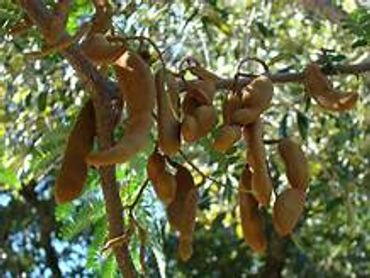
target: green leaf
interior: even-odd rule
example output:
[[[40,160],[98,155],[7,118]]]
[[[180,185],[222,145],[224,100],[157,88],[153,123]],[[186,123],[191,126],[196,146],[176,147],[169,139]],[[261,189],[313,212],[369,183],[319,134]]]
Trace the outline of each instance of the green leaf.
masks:
[[[15,188],[19,188],[20,187],[20,183],[15,173],[12,171],[1,167],[0,170],[0,184],[5,185],[5,187]]]
[[[300,135],[303,140],[306,140],[308,135],[309,123],[309,121],[306,115],[303,113],[299,111],[298,110],[296,114],[297,118],[297,122]]]
[[[285,113],[281,121],[280,120],[279,129],[279,136],[282,137],[286,137],[288,136],[287,127],[287,122],[289,115],[289,111],[286,113]]]
[[[368,42],[364,39],[361,38],[356,40],[352,43],[352,48],[356,48],[368,45]]]

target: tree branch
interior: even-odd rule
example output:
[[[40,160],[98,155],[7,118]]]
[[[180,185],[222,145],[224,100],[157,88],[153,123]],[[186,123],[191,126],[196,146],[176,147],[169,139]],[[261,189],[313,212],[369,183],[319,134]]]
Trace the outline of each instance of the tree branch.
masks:
[[[117,86],[107,81],[78,49],[77,45],[74,45],[60,53],[67,59],[81,79],[85,83],[91,95],[95,108],[98,139],[102,149],[108,148],[113,144],[112,137],[113,131],[117,120],[112,107],[119,97]],[[116,181],[115,168],[114,166],[100,168],[100,173],[109,226],[109,238],[115,238],[124,235],[126,231],[123,226],[123,208],[119,193],[118,185]],[[53,18],[53,14],[47,9],[42,0],[19,0],[19,3],[26,13],[39,29],[49,45],[55,43],[55,36],[51,35],[53,30],[50,30],[49,23]],[[130,258],[127,243],[114,249],[117,262],[121,272],[124,277],[136,277],[136,271]],[[65,38],[69,35],[63,30],[62,34],[59,34],[59,38]]]

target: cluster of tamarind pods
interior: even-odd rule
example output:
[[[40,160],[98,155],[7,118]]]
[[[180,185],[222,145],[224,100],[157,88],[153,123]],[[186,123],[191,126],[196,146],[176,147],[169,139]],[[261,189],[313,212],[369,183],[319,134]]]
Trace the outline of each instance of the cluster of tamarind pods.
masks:
[[[96,24],[91,27],[88,34],[79,47],[84,56],[99,68],[112,67],[121,93],[126,105],[127,116],[123,137],[110,149],[93,152],[94,140],[96,133],[94,109],[91,100],[87,102],[80,112],[68,140],[61,168],[56,180],[55,189],[55,196],[58,203],[68,202],[78,197],[82,192],[90,165],[97,167],[127,162],[146,147],[149,141],[154,118],[156,119],[158,140],[154,152],[148,157],[147,174],[157,196],[164,204],[171,227],[179,233],[179,255],[182,260],[188,260],[192,254],[192,245],[198,199],[197,189],[190,171],[170,158],[180,152],[182,140],[192,143],[209,134],[217,122],[217,111],[213,104],[219,77],[197,64],[187,69],[197,78],[180,89],[178,76],[164,68],[160,68],[154,75],[149,66],[141,56],[128,48],[124,38],[104,35],[109,27],[105,15],[96,19]],[[262,115],[271,105],[274,88],[268,74],[254,77],[251,82],[242,88],[229,93],[222,106],[223,123],[213,143],[214,150],[224,153],[243,137],[247,148],[247,159],[239,181],[239,208],[242,230],[246,242],[255,252],[264,252],[267,246],[262,209],[270,205],[273,188],[269,173],[263,136],[263,124]],[[274,202],[272,212],[272,221],[276,232],[282,237],[291,233],[296,225],[303,211],[309,180],[309,169],[307,160],[299,144],[287,137],[278,140],[278,152],[285,166],[287,179],[291,186],[279,194]],[[323,108],[334,111],[343,111],[353,108],[358,98],[358,93],[341,93],[335,90],[330,82],[316,63],[312,63],[305,69],[304,84],[307,92]],[[180,91],[185,91],[184,97],[180,97]]]

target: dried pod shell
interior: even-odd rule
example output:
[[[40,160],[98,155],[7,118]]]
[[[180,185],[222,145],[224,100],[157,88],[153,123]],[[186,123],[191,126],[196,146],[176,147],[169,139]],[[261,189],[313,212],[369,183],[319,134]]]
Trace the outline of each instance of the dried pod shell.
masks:
[[[289,182],[292,187],[300,189],[304,191],[306,190],[309,184],[309,169],[307,160],[304,153],[299,145],[295,142],[288,138],[283,138],[278,145],[278,151],[285,165],[286,169],[286,174]]]
[[[261,75],[255,79],[242,90],[242,107],[258,107],[261,112],[267,109],[271,105],[271,101],[273,96],[273,83],[268,77]]]
[[[254,123],[244,127],[243,132],[244,138],[246,142],[248,150],[247,154],[247,158],[252,174],[252,190],[255,197],[261,205],[265,206],[269,204],[270,199],[272,192],[272,185],[267,166],[266,161],[265,147],[263,141],[263,125],[261,120],[257,119]]]
[[[289,188],[279,195],[276,200],[274,205],[272,219],[274,227],[277,233],[281,236],[285,236],[291,233],[296,225],[302,213],[304,208],[305,198],[305,194],[302,190],[294,188]]]
[[[181,133],[185,141],[189,142],[193,142],[197,140],[199,137],[199,131],[198,123],[195,117],[190,115],[185,115],[185,116],[181,125]]]
[[[119,44],[113,44],[108,41],[102,33],[94,33],[84,41],[81,47],[83,54],[90,60],[95,63],[100,64],[108,64],[112,63],[124,53],[125,49]]]
[[[92,149],[94,137],[96,133],[95,126],[95,116],[92,101],[88,101],[79,113],[77,120],[69,136],[68,141],[63,160],[61,169],[57,177],[55,185],[55,198],[57,203],[63,203],[68,202],[78,197],[81,193],[86,180],[88,167],[85,161],[85,158]]]
[[[200,104],[204,104],[209,105],[211,104],[216,91],[216,89],[215,85],[213,81],[200,80],[196,80],[188,83],[187,82],[186,89],[187,93],[196,99],[199,103]]]
[[[227,98],[224,102],[222,107],[224,123],[227,124],[231,124],[232,122],[232,117],[236,110],[240,109],[242,106],[240,95],[231,93],[233,94],[228,94]]]
[[[252,174],[249,170],[249,166],[246,166],[243,171],[242,176],[239,183],[239,205],[241,222],[244,238],[247,244],[256,252],[262,253],[266,250],[267,242],[264,231],[264,224],[262,216],[260,211],[258,208],[258,204],[257,200],[253,196],[253,195],[245,191],[250,189],[251,185]]]
[[[194,114],[196,120],[198,124],[198,136],[200,137],[204,136],[209,133],[212,129],[216,122],[217,118],[216,112],[213,106],[207,105],[202,105],[195,109]]]
[[[173,201],[167,208],[167,214],[169,222],[172,228],[178,231],[185,236],[191,234],[194,228],[195,222],[195,215],[197,207],[198,197],[195,185],[191,173],[183,166],[179,165],[177,168],[176,176],[176,184],[177,186],[175,199]]]
[[[155,152],[150,155],[148,161],[147,168],[148,178],[152,183],[157,196],[165,205],[169,204],[174,200],[176,192],[176,181],[174,176],[166,170],[166,164],[164,156],[163,156],[156,152]]]
[[[328,110],[335,111],[345,111],[353,108],[356,103],[358,99],[358,94],[354,92],[344,93],[339,92],[334,89],[331,83],[327,78],[321,71],[320,67],[316,63],[312,63],[307,66],[304,75],[305,79],[304,81],[306,90],[317,102],[320,106]]]
[[[252,107],[248,108],[243,108],[236,110],[232,116],[231,121],[234,124],[243,125],[248,125],[254,122],[258,118],[261,113],[260,109],[259,109],[256,107]]]
[[[95,153],[90,154],[87,158],[87,163],[97,166],[106,165],[110,165],[118,163],[123,163],[130,159],[140,151],[145,148],[149,140],[150,130],[152,126],[152,113],[155,103],[156,94],[155,83],[149,67],[137,54],[127,50],[120,58],[116,60],[114,68],[116,72],[119,87],[126,101],[126,105],[128,112],[128,117],[124,135],[120,141],[112,148]]]
[[[206,80],[214,82],[216,82],[221,79],[215,74],[210,71],[199,65],[197,65],[188,69],[192,71],[190,72],[202,80]]]
[[[188,238],[180,236],[178,250],[178,254],[181,260],[184,262],[188,261],[191,257],[193,253],[193,246],[192,238]]]
[[[180,123],[176,119],[171,109],[172,106],[169,99],[168,92],[164,87],[164,82],[166,78],[166,73],[163,69],[157,72],[155,77],[157,97],[158,115],[158,135],[159,147],[165,155],[172,156],[179,150],[180,146]]]
[[[233,146],[235,142],[237,142],[241,137],[241,129],[239,126],[233,125],[224,125],[220,130],[218,135],[215,140],[213,144],[214,149],[219,152],[225,152]]]

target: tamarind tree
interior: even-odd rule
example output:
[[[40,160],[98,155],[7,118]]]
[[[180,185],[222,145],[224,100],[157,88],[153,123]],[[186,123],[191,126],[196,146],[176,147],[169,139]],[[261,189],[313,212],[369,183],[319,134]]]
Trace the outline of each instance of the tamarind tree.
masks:
[[[0,181],[0,273],[6,277],[17,275],[43,276],[164,277],[253,276],[268,277],[320,275],[363,276],[370,275],[368,233],[369,166],[368,74],[370,66],[367,50],[370,39],[367,29],[370,12],[354,1],[337,1],[338,6],[326,1],[256,1],[199,1],[20,0],[1,2],[0,77],[1,148]]]

